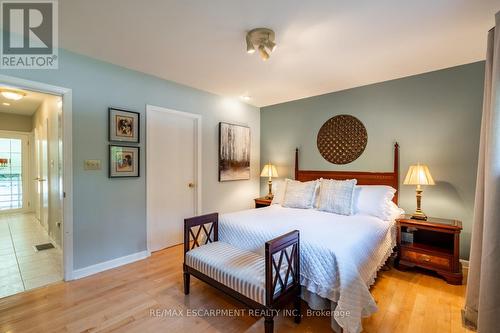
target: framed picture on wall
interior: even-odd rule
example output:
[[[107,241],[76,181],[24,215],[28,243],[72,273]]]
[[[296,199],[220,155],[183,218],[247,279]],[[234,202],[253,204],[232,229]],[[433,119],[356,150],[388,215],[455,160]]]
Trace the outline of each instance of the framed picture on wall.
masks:
[[[247,180],[250,179],[250,151],[251,147],[250,128],[245,126],[230,124],[221,122],[219,125],[219,181]]]
[[[140,148],[138,147],[127,146],[109,145],[109,178],[140,177]]]
[[[109,117],[109,141],[125,142],[134,143],[139,143],[140,139],[139,130],[140,132],[140,114],[137,112],[130,111],[109,107],[108,109]]]

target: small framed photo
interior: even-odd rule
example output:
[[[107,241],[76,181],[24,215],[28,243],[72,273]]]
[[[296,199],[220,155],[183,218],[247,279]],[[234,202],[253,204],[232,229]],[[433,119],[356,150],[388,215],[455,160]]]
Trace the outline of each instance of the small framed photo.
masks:
[[[138,147],[125,146],[109,145],[109,178],[136,177],[140,177],[140,148]]]
[[[130,111],[108,107],[109,119],[109,141],[127,142],[134,143],[139,143],[140,139],[139,133],[140,127],[140,114],[137,112]]]

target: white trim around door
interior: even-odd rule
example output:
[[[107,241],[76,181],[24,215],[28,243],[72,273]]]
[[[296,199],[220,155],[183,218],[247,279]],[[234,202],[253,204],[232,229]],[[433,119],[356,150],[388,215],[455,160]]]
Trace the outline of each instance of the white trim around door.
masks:
[[[195,210],[197,215],[201,214],[202,210],[202,117],[201,115],[188,112],[179,111],[152,105],[146,105],[146,127],[147,129],[148,116],[148,112],[157,111],[189,118],[195,120],[196,127],[195,134],[195,174],[196,179],[194,180],[196,185],[195,188],[196,193],[195,198]],[[148,252],[150,252],[151,228],[149,214],[150,207],[146,196],[147,208],[146,212],[147,224],[147,246]],[[150,152],[148,149],[148,143],[150,140],[149,133],[146,129],[146,159]],[[148,179],[148,164],[146,161],[146,193],[148,193],[148,183],[153,180]]]
[[[63,235],[62,239],[63,247],[63,256],[64,278],[67,281],[73,279],[73,185],[72,152],[72,90],[67,88],[52,85],[5,75],[0,75],[0,85],[50,94],[62,96],[62,130],[63,134],[62,138],[63,144],[63,190],[64,194],[63,205]]]

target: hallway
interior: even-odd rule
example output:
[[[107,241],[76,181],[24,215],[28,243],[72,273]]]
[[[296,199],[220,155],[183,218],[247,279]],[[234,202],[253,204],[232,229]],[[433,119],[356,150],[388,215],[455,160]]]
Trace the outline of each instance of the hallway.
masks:
[[[35,218],[33,214],[5,214],[0,216],[0,298],[20,292],[36,288],[48,284],[59,281],[63,279],[62,260],[62,254],[60,249],[56,248],[37,252],[34,248],[35,245],[52,242],[46,232]]]

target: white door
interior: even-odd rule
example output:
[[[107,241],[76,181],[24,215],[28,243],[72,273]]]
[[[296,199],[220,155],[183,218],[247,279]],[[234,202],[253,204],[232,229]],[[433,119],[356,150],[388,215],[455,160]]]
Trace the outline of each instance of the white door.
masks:
[[[44,119],[42,124],[41,155],[41,177],[40,182],[42,185],[42,202],[41,200],[42,208],[42,225],[48,229],[49,192],[48,175],[48,119]]]
[[[44,118],[41,122],[35,129],[35,161],[37,177],[35,178],[36,184],[35,183],[36,188],[37,200],[35,208],[36,216],[39,220],[42,226],[48,230],[48,199],[49,195],[48,176],[48,119]]]
[[[200,207],[200,193],[201,168],[199,168],[200,159],[199,155],[200,149],[201,117],[190,113],[179,112],[152,106],[147,106],[147,206],[148,228],[148,250],[157,251],[183,242],[183,219],[196,215]]]
[[[37,219],[41,222],[42,218],[41,217],[41,186],[39,180],[41,175],[40,168],[40,143],[39,128],[34,127],[34,149],[33,153],[34,153],[33,159],[35,170],[35,177],[32,182],[34,182],[33,187],[35,194],[35,198],[34,202],[35,208],[35,215]]]

